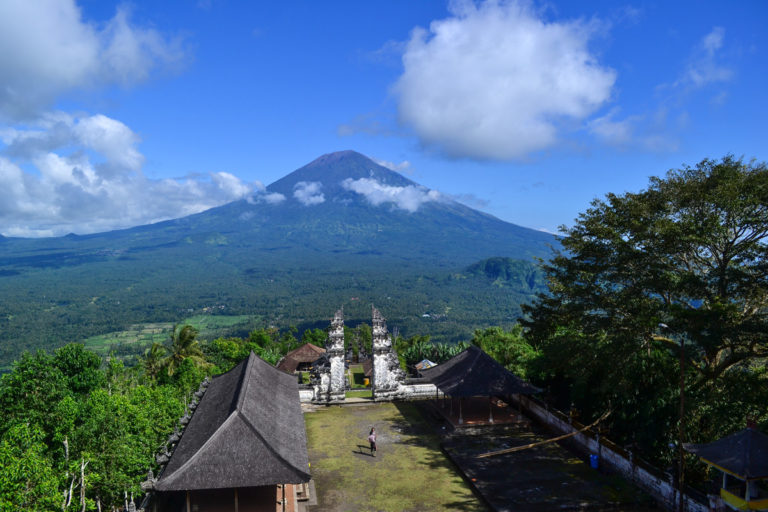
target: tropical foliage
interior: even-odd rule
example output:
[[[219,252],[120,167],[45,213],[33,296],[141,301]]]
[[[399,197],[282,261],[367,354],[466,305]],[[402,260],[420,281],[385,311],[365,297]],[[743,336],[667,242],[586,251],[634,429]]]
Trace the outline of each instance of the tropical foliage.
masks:
[[[719,161],[705,160],[694,166],[670,171],[665,178],[652,178],[646,191],[597,199],[572,227],[564,230],[563,251],[544,267],[550,283],[548,293],[539,295],[534,305],[526,307],[529,344],[542,354],[535,362],[533,372],[562,406],[573,404],[590,418],[612,408],[613,436],[626,443],[635,443],[661,461],[670,457],[669,442],[678,442],[680,422],[685,426],[685,441],[709,441],[744,427],[746,415],[768,423],[768,383],[765,365],[768,351],[768,171],[764,163],[745,162],[728,155]],[[679,419],[680,373],[684,373],[684,417]]]
[[[282,332],[273,328],[256,329],[246,338],[220,338],[208,343],[199,343],[195,328],[180,325],[165,344],[153,344],[137,366],[127,368],[115,357],[105,361],[79,344],[69,344],[52,352],[24,353],[8,373],[0,377],[0,483],[0,510],[63,511],[116,507],[124,504],[125,493],[140,495],[139,484],[155,466],[154,456],[183,413],[191,395],[205,376],[227,371],[253,351],[273,363],[298,344],[295,327]]]

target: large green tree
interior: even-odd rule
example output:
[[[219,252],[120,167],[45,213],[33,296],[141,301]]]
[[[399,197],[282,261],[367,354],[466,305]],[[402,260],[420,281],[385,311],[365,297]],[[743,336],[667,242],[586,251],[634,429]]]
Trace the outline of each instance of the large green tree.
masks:
[[[51,511],[60,509],[60,494],[58,488],[60,481],[56,474],[49,458],[45,456],[46,445],[43,441],[44,433],[38,426],[32,426],[27,423],[19,423],[0,435],[0,510]]]
[[[508,331],[500,327],[492,327],[476,330],[470,343],[479,347],[507,369],[522,378],[526,378],[531,363],[538,355],[536,350],[524,339],[522,325],[516,324]]]
[[[680,345],[684,343],[688,420],[699,425],[690,435],[704,439],[722,435],[742,426],[746,414],[765,416],[766,383],[764,368],[768,350],[768,176],[766,165],[728,156],[669,171],[665,178],[651,178],[648,188],[638,193],[608,194],[604,200],[595,200],[571,228],[563,228],[562,251],[544,267],[549,279],[549,293],[539,295],[534,305],[526,308],[529,339],[542,353],[541,370],[549,375],[548,383],[552,391],[593,415],[610,406],[615,409],[614,427],[628,437],[646,427],[654,434],[656,449],[663,449],[664,434],[671,438],[676,424],[677,376]],[[730,381],[739,385],[740,393],[733,393]]]

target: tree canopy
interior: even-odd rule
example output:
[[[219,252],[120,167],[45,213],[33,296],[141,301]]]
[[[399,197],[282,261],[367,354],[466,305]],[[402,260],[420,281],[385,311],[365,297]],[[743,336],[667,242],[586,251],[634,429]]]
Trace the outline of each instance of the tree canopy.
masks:
[[[562,251],[544,267],[549,279],[549,293],[539,295],[533,305],[525,308],[530,342],[541,351],[540,371],[562,402],[569,401],[594,414],[612,402],[614,423],[624,421],[627,435],[645,425],[659,448],[674,426],[676,358],[683,342],[685,346],[686,385],[691,396],[686,411],[687,421],[702,422],[694,435],[705,437],[721,435],[743,426],[745,414],[767,414],[759,401],[766,399],[765,359],[768,355],[768,184],[767,165],[726,156],[720,160],[704,160],[695,165],[669,171],[664,178],[651,178],[648,188],[638,193],[614,194],[595,200],[570,228],[563,228]]]

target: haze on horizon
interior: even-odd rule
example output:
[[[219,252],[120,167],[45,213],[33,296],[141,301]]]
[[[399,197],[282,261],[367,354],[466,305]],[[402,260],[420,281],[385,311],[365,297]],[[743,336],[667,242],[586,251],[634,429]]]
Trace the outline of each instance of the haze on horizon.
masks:
[[[649,176],[727,154],[764,161],[768,104],[762,85],[766,82],[768,5],[757,0],[728,4],[690,2],[656,3],[484,1],[414,2],[293,2],[247,6],[214,0],[122,3],[63,0],[11,0],[0,4],[0,234],[7,236],[53,236],[99,232],[184,216],[239,199],[279,200],[264,187],[325,153],[346,149],[358,151],[435,192],[519,225],[555,232],[558,225],[570,223],[595,197],[645,188]],[[311,187],[299,191],[309,199],[318,195]],[[369,191],[382,192],[377,183],[365,183]]]

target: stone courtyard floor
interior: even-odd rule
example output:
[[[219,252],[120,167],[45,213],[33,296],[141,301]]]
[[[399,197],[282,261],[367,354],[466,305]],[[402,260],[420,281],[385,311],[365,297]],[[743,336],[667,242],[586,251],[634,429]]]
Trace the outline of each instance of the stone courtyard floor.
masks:
[[[310,467],[317,495],[317,506],[308,507],[308,511],[471,511],[490,510],[509,511],[610,510],[633,512],[656,510],[648,498],[619,477],[597,471],[557,443],[501,456],[477,459],[476,454],[525,444],[552,437],[536,428],[524,425],[495,429],[476,434],[454,431],[432,412],[430,402],[404,402],[321,407],[305,414]],[[377,430],[379,449],[376,458],[370,455],[366,438],[372,425]]]

